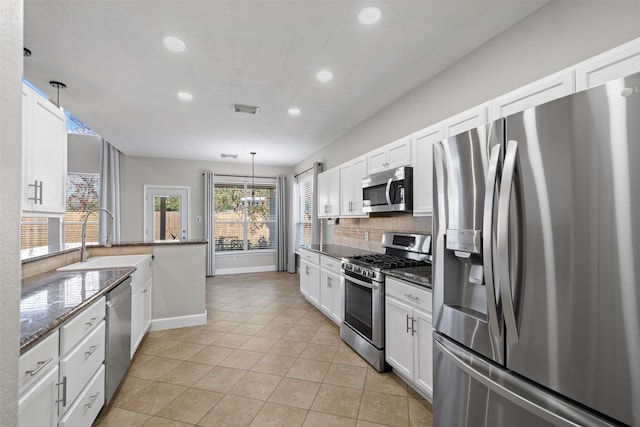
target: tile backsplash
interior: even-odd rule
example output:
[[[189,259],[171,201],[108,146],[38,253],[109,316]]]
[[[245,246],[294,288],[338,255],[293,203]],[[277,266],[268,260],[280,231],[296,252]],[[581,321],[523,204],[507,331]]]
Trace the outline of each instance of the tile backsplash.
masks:
[[[430,216],[420,217],[416,217],[409,215],[396,215],[392,216],[385,216],[366,218],[341,218],[338,224],[331,227],[323,227],[323,232],[333,232],[333,236],[322,236],[328,238],[323,240],[335,244],[359,248],[381,253],[385,251],[381,245],[382,235],[384,231],[390,231],[413,232],[417,233],[430,234],[432,229],[432,219]],[[365,238],[366,233],[368,233],[368,242]]]

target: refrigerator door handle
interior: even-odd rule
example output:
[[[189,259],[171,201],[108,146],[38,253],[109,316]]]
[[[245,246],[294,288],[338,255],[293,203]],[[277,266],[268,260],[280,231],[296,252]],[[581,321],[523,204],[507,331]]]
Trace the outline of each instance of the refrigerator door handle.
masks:
[[[487,363],[473,363],[481,360],[470,353],[464,352],[452,346],[447,342],[435,336],[434,341],[437,351],[439,351],[467,375],[487,388],[507,400],[553,425],[565,427],[577,427],[586,425],[601,426],[611,426],[608,422],[595,418],[575,407],[559,399],[551,399],[547,393],[541,391],[522,381],[511,378],[511,374]]]
[[[509,140],[507,144],[499,196],[497,224],[497,245],[498,255],[500,262],[498,268],[498,282],[502,300],[503,311],[506,327],[507,343],[511,345],[515,344],[519,340],[512,294],[511,288],[509,254],[509,214],[511,198],[511,190],[514,179],[515,169],[517,157],[518,142],[514,140]]]
[[[493,273],[493,218],[495,194],[495,189],[497,185],[497,179],[498,165],[501,152],[501,145],[495,145],[491,151],[486,186],[484,203],[483,224],[483,268],[484,272],[489,324],[491,333],[496,337],[500,337],[500,328],[498,323],[494,276]]]

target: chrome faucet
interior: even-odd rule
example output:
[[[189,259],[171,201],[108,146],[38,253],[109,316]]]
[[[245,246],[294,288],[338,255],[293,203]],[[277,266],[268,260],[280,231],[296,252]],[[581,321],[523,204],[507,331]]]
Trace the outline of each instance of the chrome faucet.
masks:
[[[81,238],[81,262],[86,262],[88,257],[89,253],[86,249],[86,228],[88,219],[91,214],[95,212],[102,211],[108,214],[112,221],[114,220],[114,216],[108,209],[102,208],[95,208],[87,213],[84,219],[82,227]],[[110,227],[107,227],[107,235],[105,244],[106,248],[111,246],[110,237]]]

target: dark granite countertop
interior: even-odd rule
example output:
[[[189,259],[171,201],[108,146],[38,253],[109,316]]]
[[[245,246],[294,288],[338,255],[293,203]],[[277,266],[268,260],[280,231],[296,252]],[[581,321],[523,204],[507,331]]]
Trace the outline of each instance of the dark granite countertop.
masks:
[[[22,354],[62,324],[127,278],[130,274],[134,272],[135,268],[67,272],[52,271],[28,278],[23,280],[20,310],[20,353]]]
[[[358,255],[374,254],[374,252],[362,249],[346,246],[331,244],[315,244],[307,246],[303,246],[303,248],[317,252],[338,259],[352,257]]]
[[[386,275],[410,282],[417,285],[432,289],[431,278],[431,265],[425,266],[404,267],[382,270]]]

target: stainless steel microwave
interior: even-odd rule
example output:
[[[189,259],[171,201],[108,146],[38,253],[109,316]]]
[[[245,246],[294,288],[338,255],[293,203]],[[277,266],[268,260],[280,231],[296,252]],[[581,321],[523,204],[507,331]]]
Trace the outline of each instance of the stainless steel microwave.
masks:
[[[408,212],[412,211],[413,191],[412,181],[413,175],[413,171],[412,167],[401,167],[396,169],[373,174],[363,179],[363,211],[367,213],[384,212]]]

